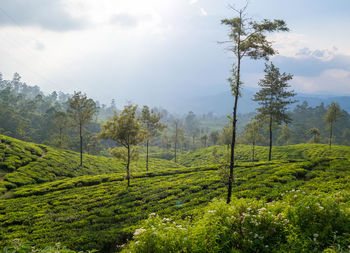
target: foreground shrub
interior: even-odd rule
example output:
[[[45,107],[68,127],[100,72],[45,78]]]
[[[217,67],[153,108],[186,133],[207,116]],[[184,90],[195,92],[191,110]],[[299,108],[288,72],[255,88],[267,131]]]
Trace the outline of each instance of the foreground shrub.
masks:
[[[320,196],[302,196],[286,210],[287,216],[290,220],[293,226],[290,232],[290,243],[291,248],[296,250],[307,249],[314,251],[319,251],[328,247],[337,248],[337,249],[344,248],[348,249],[347,245],[350,245],[350,212],[338,201],[342,199],[334,199],[334,196],[329,196],[324,195]]]
[[[155,216],[149,218],[140,229],[136,230],[134,236],[134,241],[130,243],[129,247],[127,251],[138,252],[229,252],[233,250],[247,252],[251,251],[270,252],[275,248],[277,249],[279,244],[286,241],[286,237],[285,228],[289,222],[281,213],[276,213],[269,211],[263,202],[240,200],[235,199],[230,207],[222,201],[215,201],[204,209],[204,214],[192,223],[185,221],[180,224],[171,221],[167,223],[168,219]]]
[[[227,205],[224,201],[215,200],[207,207],[203,209],[203,214],[197,217],[192,222],[188,219],[180,223],[154,215],[150,216],[134,234],[134,238],[123,251],[128,252],[323,252],[349,252],[350,238],[350,219],[349,212],[343,204],[339,203],[339,199],[335,199],[325,196],[305,196],[295,195],[287,202],[276,202],[266,203],[260,201],[245,199],[234,199],[231,205]]]

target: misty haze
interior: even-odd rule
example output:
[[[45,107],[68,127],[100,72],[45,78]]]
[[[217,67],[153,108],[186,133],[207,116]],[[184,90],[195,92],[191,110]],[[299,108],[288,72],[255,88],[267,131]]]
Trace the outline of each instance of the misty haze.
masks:
[[[89,252],[350,252],[350,48],[349,44],[350,2],[343,0],[328,1],[228,0],[128,0],[0,0],[0,252],[57,252],[64,253]]]

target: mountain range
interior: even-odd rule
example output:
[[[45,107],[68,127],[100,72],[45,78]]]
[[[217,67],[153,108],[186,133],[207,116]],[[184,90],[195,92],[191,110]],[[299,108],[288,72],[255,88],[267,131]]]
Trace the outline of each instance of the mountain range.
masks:
[[[205,114],[211,112],[218,115],[223,115],[230,114],[232,110],[234,98],[229,91],[210,95],[184,98],[176,104],[176,108],[173,103],[165,105],[170,111],[178,113],[185,113],[192,111],[198,114]],[[319,94],[312,94],[298,93],[294,98],[298,101],[289,108],[293,110],[295,106],[306,101],[308,105],[314,107],[319,105],[323,102],[326,107],[332,102],[336,102],[339,103],[340,107],[350,113],[350,96],[339,96]],[[242,95],[239,99],[239,103],[238,112],[243,114],[253,112],[258,107],[258,103],[253,101],[252,99],[257,90],[252,88],[244,88],[242,91]]]

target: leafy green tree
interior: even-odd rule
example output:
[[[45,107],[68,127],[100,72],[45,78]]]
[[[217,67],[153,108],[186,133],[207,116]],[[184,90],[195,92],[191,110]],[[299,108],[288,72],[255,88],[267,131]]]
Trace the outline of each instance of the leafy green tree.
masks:
[[[67,113],[70,118],[71,118],[73,125],[78,126],[79,130],[80,146],[80,166],[84,165],[83,164],[83,160],[82,156],[83,152],[83,128],[86,124],[90,122],[93,116],[97,111],[96,103],[91,99],[87,98],[86,94],[84,94],[79,91],[78,92],[74,92],[74,93],[73,97],[69,98],[68,101],[69,108],[67,109]]]
[[[160,135],[160,131],[161,131],[167,126],[160,122],[161,117],[163,116],[159,113],[154,112],[154,110],[149,110],[149,106],[144,106],[141,113],[140,118],[140,119],[143,124],[144,129],[147,131],[146,140],[146,169],[148,172],[149,154],[149,142],[154,138]]]
[[[178,146],[181,141],[184,141],[185,137],[184,131],[181,127],[180,129],[180,121],[177,119],[175,119],[174,122],[174,130],[175,130],[172,140],[173,138],[174,146],[174,160],[176,163],[177,159],[177,152]]]
[[[219,137],[219,143],[223,145],[227,145],[227,148],[229,148],[232,142],[232,126],[229,124],[227,124],[222,130]]]
[[[232,71],[232,77],[228,78],[228,79],[234,99],[232,129],[231,151],[230,156],[230,170],[228,184],[227,204],[231,201],[233,177],[235,147],[236,137],[237,110],[238,100],[240,93],[240,88],[242,84],[241,79],[241,62],[245,56],[246,57],[256,60],[262,58],[267,60],[270,56],[275,54],[276,52],[272,47],[272,43],[266,38],[266,34],[277,31],[288,31],[288,28],[283,20],[276,20],[272,21],[265,19],[261,22],[255,21],[247,17],[246,11],[247,5],[244,8],[240,9],[231,8],[237,15],[233,18],[221,20],[221,23],[229,27],[229,31],[228,35],[229,39],[228,43],[232,43],[230,49],[236,57],[236,62],[233,66]]]
[[[320,141],[320,130],[318,128],[314,127],[310,129],[306,132],[311,135],[312,135],[312,137],[310,141],[313,143],[319,143]]]
[[[343,117],[344,114],[340,108],[339,104],[334,102],[332,102],[328,107],[328,109],[325,115],[324,116],[324,120],[328,125],[329,131],[329,146],[331,150],[332,141],[333,137],[333,129],[334,125],[338,120],[339,118]]]
[[[167,149],[171,148],[171,137],[167,134],[169,133],[163,133],[161,139],[161,143],[162,147],[166,148]]]
[[[195,113],[191,111],[190,111],[185,118],[184,123],[184,127],[186,131],[187,135],[193,136],[191,135],[195,134],[198,134],[199,122]]]
[[[215,131],[212,131],[209,136],[209,140],[213,145],[217,145],[217,142],[218,144],[220,134],[219,133],[216,129]]]
[[[349,128],[345,128],[342,134],[342,144],[349,146],[350,144],[350,130]]]
[[[55,112],[53,121],[51,123],[51,128],[59,132],[53,135],[53,139],[54,145],[59,147],[61,148],[66,147],[66,141],[65,143],[66,137],[66,132],[69,125],[69,121],[68,117],[66,113],[62,111],[59,111]]]
[[[261,134],[259,130],[261,129],[261,122],[260,122],[256,120],[251,121],[253,122],[248,123],[244,129],[244,138],[248,143],[252,144],[252,161],[256,160],[255,159],[255,146],[257,142],[263,142],[265,139],[263,135]]]
[[[111,120],[106,122],[102,127],[100,138],[113,140],[126,149],[126,166],[127,178],[128,182],[128,186],[130,186],[130,164],[132,156],[133,147],[141,143],[145,140],[147,132],[142,128],[142,124],[136,116],[137,105],[126,105],[120,115],[115,114]],[[114,155],[119,156],[120,152],[117,150],[110,152]]]
[[[207,146],[208,136],[209,135],[205,134],[200,137],[202,138],[200,138],[203,145],[205,148]]]
[[[297,101],[292,100],[291,97],[295,96],[294,91],[288,91],[289,86],[288,81],[292,79],[292,75],[284,73],[281,74],[278,68],[271,63],[269,64],[265,64],[265,75],[264,79],[260,80],[258,84],[261,88],[254,96],[253,100],[259,103],[260,107],[257,109],[258,113],[257,118],[262,120],[264,119],[268,119],[269,131],[269,155],[268,160],[271,161],[272,145],[272,130],[273,122],[280,126],[283,122],[287,124],[287,123],[291,122],[291,118],[287,113],[287,106]]]
[[[281,133],[277,140],[277,142],[281,144],[288,145],[290,144],[290,141],[292,137],[292,133],[290,127],[289,129],[288,124],[284,124],[283,129],[282,127]]]

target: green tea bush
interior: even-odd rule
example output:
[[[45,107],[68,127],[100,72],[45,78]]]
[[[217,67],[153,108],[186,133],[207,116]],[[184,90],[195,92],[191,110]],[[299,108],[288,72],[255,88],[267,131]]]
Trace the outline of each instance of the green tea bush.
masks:
[[[151,216],[135,232],[133,240],[128,246],[125,252],[210,252],[269,252],[278,250],[281,244],[286,242],[286,227],[289,223],[288,219],[281,213],[276,213],[274,209],[266,206],[263,202],[233,199],[232,205],[228,206],[225,202],[216,200],[204,209],[204,214],[195,219],[192,223],[186,220],[179,223],[167,218],[161,218],[156,215]]]
[[[16,239],[14,240],[13,240],[11,244],[5,247],[4,247],[2,251],[0,251],[2,253],[77,253],[74,251],[70,250],[63,246],[63,248],[60,243],[56,243],[55,246],[50,246],[46,247],[43,249],[39,249],[34,246],[33,247],[31,243],[25,242],[21,242],[20,240]],[[89,251],[92,252],[96,252],[94,251]]]
[[[109,173],[125,173],[125,164],[120,160],[109,157],[86,155],[83,156],[83,166],[79,166],[79,154],[75,152],[26,142],[0,135],[0,194],[4,193],[13,188],[28,185],[37,184],[59,180],[65,178],[69,178],[86,175],[97,175]],[[157,158],[152,158],[149,162],[150,171],[156,171],[174,168],[174,169],[184,167],[171,161]],[[145,160],[141,159],[131,164],[132,170],[136,172],[146,171]]]

